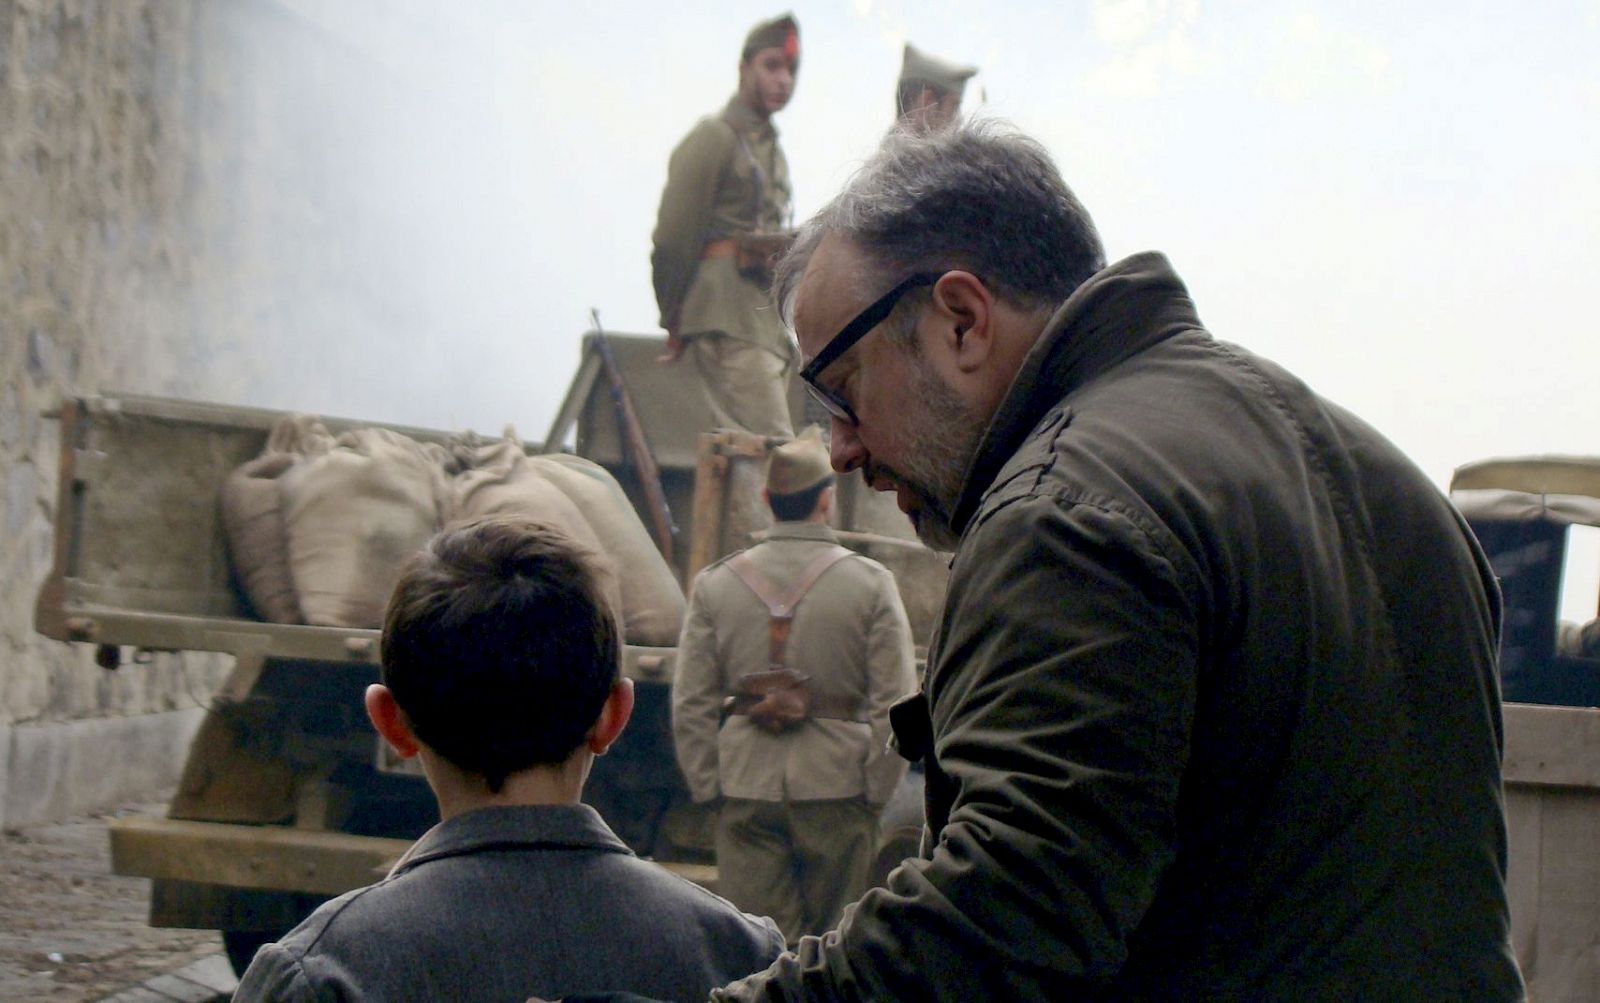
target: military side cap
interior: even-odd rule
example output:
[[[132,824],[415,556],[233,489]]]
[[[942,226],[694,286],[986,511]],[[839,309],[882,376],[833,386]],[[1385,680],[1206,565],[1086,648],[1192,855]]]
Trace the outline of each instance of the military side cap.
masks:
[[[781,48],[791,64],[798,64],[799,58],[798,25],[792,14],[786,13],[775,18],[756,25],[747,35],[742,52],[742,58],[747,59],[754,53],[767,48]]]
[[[924,53],[907,43],[904,48],[900,82],[924,85],[943,92],[961,93],[967,80],[978,72],[977,68],[953,63]]]
[[[813,425],[808,427],[793,440],[775,448],[771,455],[766,486],[769,494],[778,496],[794,494],[812,488],[832,476],[828,450],[822,440],[819,427]]]

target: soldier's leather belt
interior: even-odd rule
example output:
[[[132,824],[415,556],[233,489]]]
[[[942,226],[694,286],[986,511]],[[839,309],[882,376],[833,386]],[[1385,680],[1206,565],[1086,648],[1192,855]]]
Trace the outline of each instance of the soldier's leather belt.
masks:
[[[734,238],[725,238],[708,243],[704,246],[700,256],[702,260],[732,257],[738,253],[738,241]]]
[[[866,718],[860,713],[860,702],[846,698],[818,696],[814,694],[811,699],[808,717],[835,720],[854,721],[864,723]],[[736,695],[726,698],[724,705],[726,713],[733,715],[747,714],[759,701],[760,697],[749,695]]]

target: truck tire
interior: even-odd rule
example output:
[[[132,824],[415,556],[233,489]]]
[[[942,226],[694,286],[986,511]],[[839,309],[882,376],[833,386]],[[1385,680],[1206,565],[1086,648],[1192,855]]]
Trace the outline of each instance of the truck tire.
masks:
[[[265,944],[276,941],[283,934],[270,931],[250,930],[223,930],[221,934],[226,954],[236,976],[242,977],[258,949]]]

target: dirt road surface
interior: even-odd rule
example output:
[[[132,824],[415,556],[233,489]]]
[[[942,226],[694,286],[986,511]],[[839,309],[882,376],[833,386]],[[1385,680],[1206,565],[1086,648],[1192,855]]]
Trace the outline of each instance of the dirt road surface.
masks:
[[[162,993],[161,986],[181,984],[183,971],[226,972],[219,935],[213,931],[155,930],[146,926],[149,880],[111,875],[106,821],[118,814],[160,814],[163,804],[130,804],[109,815],[85,818],[0,834],[0,1000],[100,1001],[111,997],[155,1001],[178,998],[201,999],[205,994]]]

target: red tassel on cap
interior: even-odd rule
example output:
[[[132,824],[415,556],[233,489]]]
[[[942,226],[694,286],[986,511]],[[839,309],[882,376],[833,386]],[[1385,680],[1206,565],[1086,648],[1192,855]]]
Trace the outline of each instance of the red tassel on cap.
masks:
[[[790,28],[787,33],[783,45],[783,50],[787,59],[792,63],[798,61],[799,51],[798,34],[795,29]]]

